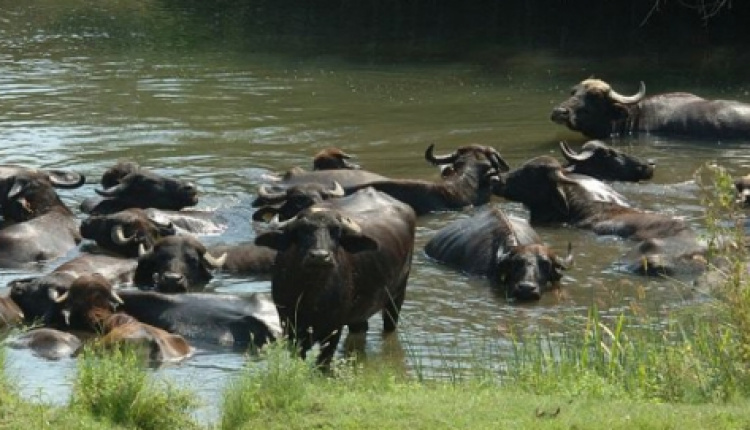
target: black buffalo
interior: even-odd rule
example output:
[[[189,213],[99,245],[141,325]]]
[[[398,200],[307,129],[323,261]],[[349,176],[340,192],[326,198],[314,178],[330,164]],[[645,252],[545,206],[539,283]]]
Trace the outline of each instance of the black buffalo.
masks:
[[[159,239],[150,250],[144,250],[139,257],[133,280],[135,285],[141,288],[154,290],[166,293],[175,293],[191,291],[202,287],[212,279],[212,271],[222,267],[226,261],[228,255],[213,256],[205,245],[192,236],[181,236],[169,236]]]
[[[285,220],[291,218],[304,209],[329,198],[341,197],[345,195],[345,190],[336,182],[328,186],[315,183],[300,184],[278,189],[274,189],[267,185],[261,185],[258,190],[258,196],[251,205],[260,208],[252,215],[253,221],[268,221],[277,216],[279,220]]]
[[[505,293],[506,297],[521,301],[539,300],[544,292],[558,287],[563,271],[569,267],[572,261],[570,249],[566,258],[560,258],[549,247],[544,244],[531,226],[524,220],[514,217],[508,217],[499,208],[492,208],[481,212],[471,217],[458,220],[441,229],[425,246],[425,252],[429,257],[469,274],[486,276]]]
[[[82,212],[93,214],[104,214],[117,212],[129,208],[152,208],[176,211],[188,207],[196,205],[198,201],[198,189],[194,183],[165,176],[139,166],[135,163],[121,161],[110,168],[102,175],[101,184],[103,188],[94,190],[105,199],[87,200],[81,205]]]
[[[675,241],[681,244],[679,255],[691,258],[704,252],[704,247],[698,243],[695,233],[686,221],[662,214],[646,212],[629,206],[620,195],[602,182],[587,176],[567,173],[557,160],[551,157],[543,156],[529,161],[517,169],[499,178],[495,188],[496,194],[507,199],[523,203],[529,211],[532,224],[565,223],[581,228],[588,229],[600,235],[612,235],[639,241],[662,239],[666,241]],[[673,269],[660,269],[654,264],[659,261],[670,261],[674,258],[656,258],[651,254],[653,269],[646,272],[671,272]]]
[[[551,114],[552,121],[565,125],[572,130],[580,132],[589,137],[601,139],[616,135],[624,135],[641,132],[701,138],[750,138],[750,105],[736,101],[724,100],[708,100],[693,94],[679,92],[661,94],[645,97],[645,85],[642,81],[638,93],[632,96],[624,96],[614,91],[608,83],[597,79],[586,79],[572,88],[570,98],[554,108]]]
[[[372,189],[365,189],[351,196],[327,201],[312,206],[291,219],[279,224],[279,229],[263,233],[256,238],[256,244],[269,247],[278,251],[273,271],[272,295],[288,337],[297,343],[303,357],[313,344],[320,342],[321,349],[317,362],[324,366],[330,362],[340,339],[344,325],[348,326],[351,333],[363,333],[367,330],[369,318],[377,312],[382,312],[384,332],[392,332],[396,328],[410,270],[416,217],[410,206]]]
[[[742,177],[738,178],[733,181],[737,195],[736,202],[741,205],[746,207],[750,207],[750,174]]]
[[[83,238],[95,241],[98,246],[108,251],[128,257],[138,257],[140,249],[150,250],[158,239],[176,234],[175,226],[170,223],[166,224],[155,220],[147,214],[145,210],[137,208],[132,208],[110,214],[91,215],[80,224],[80,233]]]
[[[595,140],[585,143],[579,153],[574,152],[565,142],[560,142],[560,149],[567,162],[566,170],[572,173],[577,173],[590,176],[601,180],[638,182],[638,181],[651,179],[654,173],[655,163],[651,161],[644,162],[636,157],[626,154],[599,141]]]
[[[173,295],[167,295],[156,292],[125,289],[117,291],[117,295],[123,303],[118,305],[117,310],[126,313],[141,322],[182,336],[191,341],[242,347],[249,345],[261,346],[281,335],[281,328],[275,306],[266,294],[256,293],[245,296],[193,293]],[[67,291],[71,283],[63,287],[43,282],[11,282],[11,297],[18,305],[28,321],[45,321],[49,324],[58,326],[65,323],[61,319],[61,308],[55,301]]]
[[[47,173],[29,171],[5,178],[0,183],[0,204],[4,220],[4,226],[0,231],[0,267],[19,267],[32,263],[44,262],[62,255],[74,247],[81,241],[76,218],[70,210],[61,200],[54,189],[55,185]],[[83,185],[83,180],[75,181],[76,186]]]
[[[373,182],[363,185],[343,188],[349,193],[368,186],[385,193],[411,206],[418,216],[437,211],[457,210],[470,206],[478,206],[488,203],[492,194],[492,178],[509,170],[509,166],[494,148],[480,145],[469,145],[461,147],[447,155],[434,155],[434,145],[430,145],[425,152],[425,160],[442,168],[443,180],[436,182],[420,180],[394,179]]]

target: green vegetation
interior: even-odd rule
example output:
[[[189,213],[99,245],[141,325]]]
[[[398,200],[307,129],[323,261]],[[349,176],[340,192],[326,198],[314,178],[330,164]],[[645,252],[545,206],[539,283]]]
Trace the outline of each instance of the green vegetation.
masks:
[[[280,429],[327,428],[344,429],[393,428],[424,429],[465,428],[478,429],[521,428],[562,429],[585,428],[617,429],[621,428],[658,429],[748,428],[750,421],[750,291],[743,234],[734,217],[734,199],[730,176],[720,168],[706,167],[696,177],[706,193],[709,259],[721,263],[706,276],[710,293],[686,306],[653,309],[636,302],[618,316],[603,315],[593,306],[587,315],[563,315],[556,333],[510,331],[515,346],[510,358],[486,353],[488,345],[477,345],[477,356],[469,371],[446,369],[447,380],[432,380],[417,367],[409,376],[398,366],[381,361],[343,360],[335,363],[329,374],[323,375],[314,365],[314,358],[299,360],[282,341],[268,347],[228,384],[223,394],[219,421],[209,426],[224,429]],[[103,352],[92,348],[79,357],[79,369],[71,401],[66,407],[51,407],[20,400],[11,381],[0,375],[0,428],[58,428],[69,425],[79,428],[200,428],[190,415],[196,403],[190,394],[167,385],[154,383],[133,350]]]

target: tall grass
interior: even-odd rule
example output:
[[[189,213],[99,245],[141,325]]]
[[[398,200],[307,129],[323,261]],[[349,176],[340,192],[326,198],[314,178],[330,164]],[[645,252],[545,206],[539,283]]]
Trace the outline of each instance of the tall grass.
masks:
[[[131,348],[124,347],[103,349],[96,346],[86,347],[78,360],[78,372],[74,385],[70,407],[119,425],[154,430],[177,428],[186,429],[196,427],[190,417],[190,413],[195,404],[194,396],[169,384],[153,381],[144,367],[143,362]]]

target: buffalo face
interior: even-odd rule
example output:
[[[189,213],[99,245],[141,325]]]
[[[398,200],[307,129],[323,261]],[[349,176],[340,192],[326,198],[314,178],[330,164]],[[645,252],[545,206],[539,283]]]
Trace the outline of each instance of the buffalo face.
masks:
[[[6,222],[20,222],[27,221],[49,212],[56,208],[68,213],[70,212],[60,199],[55,190],[55,186],[46,175],[32,174],[21,174],[4,179],[3,194],[0,198],[0,206],[2,206],[2,215]]]
[[[570,97],[552,110],[551,119],[555,123],[566,125],[569,129],[580,132],[589,137],[601,139],[609,137],[613,129],[613,123],[627,119],[629,106],[639,102],[645,95],[645,86],[642,81],[638,94],[631,96],[623,96],[614,91],[606,82],[596,79],[587,79],[572,88]]]
[[[497,256],[496,280],[499,286],[505,287],[507,297],[520,301],[538,301],[544,292],[552,288],[557,288],[562,277],[562,272],[568,268],[572,262],[572,254],[569,245],[568,256],[564,259],[560,259],[546,246],[538,244],[515,245],[500,249]]]
[[[164,293],[173,293],[186,292],[205,285],[212,277],[211,270],[222,267],[226,260],[226,253],[219,257],[212,256],[203,245],[197,239],[187,236],[169,236],[157,241],[150,251],[142,250],[134,276],[134,283],[140,287],[151,288]]]
[[[107,215],[92,215],[81,223],[80,228],[81,235],[85,238],[96,241],[99,246],[110,251],[129,257],[138,257],[140,248],[151,249],[159,238],[174,235],[176,231],[173,225],[160,223],[152,219],[141,209],[133,208]]]
[[[283,221],[292,218],[305,209],[315,204],[330,198],[341,197],[345,194],[344,189],[335,181],[330,187],[315,183],[302,184],[290,186],[289,188],[278,190],[273,190],[263,184],[258,191],[258,197],[251,203],[255,207],[261,207],[253,215],[253,221],[267,221],[277,216],[279,220]]]
[[[594,140],[587,142],[579,153],[574,152],[565,142],[560,142],[561,152],[568,162],[567,171],[587,175],[602,180],[627,181],[635,182],[652,179],[654,173],[655,165],[652,161],[644,162],[636,157],[629,155],[608,146],[602,142]]]
[[[66,326],[76,329],[93,330],[101,329],[101,322],[115,311],[116,307],[124,303],[107,279],[98,273],[81,275],[74,281],[66,292],[60,295],[51,296],[54,302],[58,305],[65,320]]]

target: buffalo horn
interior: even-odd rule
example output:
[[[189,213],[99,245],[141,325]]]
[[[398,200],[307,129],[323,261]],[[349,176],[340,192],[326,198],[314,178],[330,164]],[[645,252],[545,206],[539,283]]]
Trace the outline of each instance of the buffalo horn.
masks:
[[[359,235],[362,231],[360,226],[354,221],[348,217],[341,217],[340,220],[345,231],[351,234],[355,235]]]
[[[590,158],[593,154],[593,152],[581,153],[577,154],[568,146],[566,142],[560,141],[559,145],[562,153],[567,160],[571,162],[584,161]]]
[[[213,268],[218,268],[224,265],[226,261],[227,257],[227,252],[223,253],[221,256],[217,257],[212,256],[209,252],[205,252],[202,257],[207,265]]]
[[[284,221],[280,221],[278,213],[268,222],[269,228],[274,229],[281,230],[291,223],[297,220],[298,216],[295,216]]]
[[[333,187],[329,189],[324,191],[325,193],[328,197],[341,197],[345,195],[345,191],[339,182],[335,181],[332,183]]]
[[[113,301],[119,304],[124,304],[124,302],[120,296],[113,290],[110,290],[110,296]]]
[[[96,193],[104,197],[116,197],[120,194],[126,189],[126,184],[121,183],[106,189],[99,190],[101,189],[95,189]]]
[[[78,188],[84,184],[86,180],[85,176],[77,173],[68,172],[57,170],[52,170],[47,172],[48,173],[48,177],[53,186],[57,188],[68,189]]]
[[[20,195],[24,188],[24,184],[22,184],[17,181],[15,181],[10,189],[7,194],[7,198],[11,200],[14,199]]]
[[[56,289],[52,288],[48,290],[48,292],[50,299],[54,301],[56,303],[62,303],[68,299],[69,295],[69,291],[67,291],[61,295],[60,296]]]
[[[277,192],[271,191],[271,187],[265,184],[259,186],[258,191],[258,195],[262,198],[268,203],[277,203],[286,199],[286,191],[284,190]]]
[[[125,237],[124,230],[122,225],[117,225],[112,228],[111,232],[111,236],[112,242],[118,245],[125,245],[129,243],[133,240],[135,236]]]
[[[609,97],[616,102],[624,104],[633,104],[639,102],[645,95],[646,90],[645,83],[641,80],[639,91],[635,95],[631,96],[624,96],[611,89],[609,93]]]
[[[437,156],[433,153],[435,144],[431,144],[425,151],[425,159],[434,165],[447,164],[453,163],[458,157],[457,151],[449,155],[441,155]]]
[[[560,184],[576,185],[580,184],[577,181],[566,176],[561,169],[555,169],[555,170],[552,174],[552,178],[555,183]]]
[[[143,243],[139,243],[138,250],[138,256],[141,257],[142,257],[150,253],[150,251],[148,251]]]
[[[498,171],[503,172],[508,172],[510,169],[510,167],[504,159],[500,155],[497,151],[493,150],[490,156],[490,158]]]
[[[557,264],[561,266],[562,268],[566,270],[571,266],[573,262],[572,244],[570,241],[568,244],[567,253],[566,258],[562,259],[558,257],[556,259]]]

